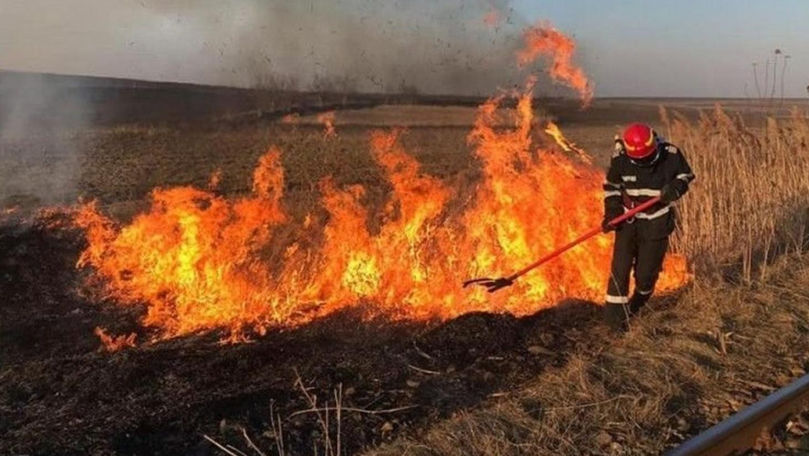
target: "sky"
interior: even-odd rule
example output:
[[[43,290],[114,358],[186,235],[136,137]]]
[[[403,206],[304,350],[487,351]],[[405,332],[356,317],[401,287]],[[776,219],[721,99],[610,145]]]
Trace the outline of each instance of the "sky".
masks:
[[[515,84],[525,76],[513,64],[521,29],[544,19],[579,41],[577,61],[594,80],[597,96],[743,97],[756,94],[751,63],[759,62],[759,85],[764,86],[764,64],[778,47],[791,56],[785,78],[785,92],[788,97],[804,97],[809,79],[809,3],[805,0],[717,0],[707,1],[683,0],[367,0],[0,0],[0,69],[109,76],[241,86],[272,85],[293,88],[344,87],[368,91],[418,90],[423,92],[484,94]],[[484,24],[483,16],[494,9],[500,11],[501,21],[495,28]],[[783,61],[779,59],[777,94]]]
[[[773,52],[777,47],[790,56],[785,79],[785,95],[795,97],[807,97],[806,87],[809,83],[809,2],[802,0],[581,0],[558,1],[516,0],[514,7],[531,19],[548,18],[559,28],[576,36],[582,49],[582,63],[597,83],[597,96],[659,96],[744,97],[747,85],[747,93],[756,97],[752,63],[758,61],[762,87],[766,60],[774,57]],[[780,87],[781,63],[779,63],[778,83]]]

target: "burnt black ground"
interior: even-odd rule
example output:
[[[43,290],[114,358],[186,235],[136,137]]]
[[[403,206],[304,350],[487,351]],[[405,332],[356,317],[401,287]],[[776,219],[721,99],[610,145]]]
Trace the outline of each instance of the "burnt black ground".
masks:
[[[137,324],[138,310],[123,311],[112,303],[96,302],[81,296],[82,274],[73,267],[84,240],[75,230],[47,228],[42,222],[32,224],[6,223],[0,232],[0,454],[60,455],[75,454],[200,454],[220,454],[202,437],[203,433],[246,450],[237,428],[242,425],[268,453],[274,445],[268,434],[271,407],[281,417],[288,454],[309,454],[320,435],[314,414],[289,415],[310,408],[295,381],[298,375],[322,404],[340,384],[343,392],[343,406],[371,410],[413,407],[390,413],[375,414],[344,412],[341,425],[345,455],[405,433],[417,432],[436,419],[479,404],[494,394],[508,391],[551,366],[562,366],[572,352],[594,349],[609,339],[592,304],[572,301],[530,317],[474,313],[446,322],[396,322],[362,319],[358,308],[294,329],[273,331],[249,344],[219,345],[217,334],[205,334],[148,344],[149,332]],[[97,325],[109,328],[112,333],[138,332],[139,347],[110,354],[99,351],[99,341],[92,331]]]

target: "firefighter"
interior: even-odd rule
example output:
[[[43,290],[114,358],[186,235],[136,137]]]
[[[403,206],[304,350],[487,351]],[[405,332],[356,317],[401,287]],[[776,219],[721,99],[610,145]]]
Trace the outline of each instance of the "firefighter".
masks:
[[[675,146],[662,140],[649,125],[635,123],[626,128],[622,136],[616,138],[614,152],[604,185],[604,199],[605,213],[603,225],[604,231],[616,230],[612,261],[604,311],[606,323],[614,330],[625,329],[628,317],[638,312],[647,302],[654,290],[668,246],[668,239],[675,226],[675,211],[672,204],[686,193],[694,176],[682,152]],[[661,201],[618,226],[612,226],[607,222],[647,200],[659,196]],[[635,283],[634,294],[629,298],[630,272],[634,269]]]

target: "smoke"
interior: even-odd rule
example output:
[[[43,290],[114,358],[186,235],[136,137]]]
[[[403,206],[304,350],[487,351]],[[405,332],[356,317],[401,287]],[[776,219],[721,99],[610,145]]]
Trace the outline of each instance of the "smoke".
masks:
[[[513,53],[519,41],[519,28],[505,22],[499,27],[484,23],[491,10],[508,11],[507,3],[493,4],[487,1],[447,0],[440,2],[417,0],[386,2],[373,2],[365,0],[343,0],[337,2],[323,1],[293,2],[264,11],[265,32],[250,54],[263,56],[264,62],[252,61],[245,76],[272,74],[314,89],[350,89],[387,92],[416,91],[425,93],[488,94],[499,85],[516,82]],[[291,27],[287,25],[291,18],[297,18]]]
[[[0,207],[20,205],[25,206],[62,203],[75,199],[81,147],[78,130],[86,125],[89,118],[89,107],[80,89],[56,84],[47,75],[29,74],[0,73]]]
[[[393,0],[117,0],[76,0],[69,2],[32,0],[4,6],[0,20],[0,35],[13,36],[14,47],[0,49],[0,59],[7,67],[17,62],[15,69],[203,83],[244,87],[275,86],[282,88],[399,92],[404,90],[448,94],[488,94],[498,87],[519,81],[513,59],[525,21],[513,13],[509,0]]]
[[[265,86],[294,89],[389,92],[414,91],[429,93],[453,93],[474,94],[489,93],[500,84],[510,84],[513,74],[513,51],[519,40],[519,27],[508,23],[508,1],[468,0],[413,0],[386,2],[363,0],[335,0],[282,1],[252,0],[236,2],[208,1],[180,1],[168,2],[155,0],[143,4],[151,16],[146,16],[141,29],[153,31],[156,24],[174,23],[170,28],[179,44],[179,49],[167,50],[167,57],[186,55],[188,43],[203,43],[200,53],[208,55],[194,62],[202,63],[199,73],[217,74],[227,85],[246,86]],[[496,27],[485,23],[486,15],[494,10],[502,13],[503,23]]]

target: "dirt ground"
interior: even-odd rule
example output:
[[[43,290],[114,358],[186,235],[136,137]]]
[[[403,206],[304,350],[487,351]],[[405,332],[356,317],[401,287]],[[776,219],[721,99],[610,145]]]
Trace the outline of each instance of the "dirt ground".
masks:
[[[323,401],[340,387],[344,406],[362,411],[343,416],[343,441],[348,454],[427,429],[431,424],[526,383],[549,368],[561,368],[575,354],[591,352],[611,341],[593,303],[570,301],[527,318],[473,313],[448,322],[400,323],[362,320],[363,306],[295,329],[272,332],[244,345],[220,345],[217,334],[202,334],[151,344],[149,330],[138,326],[139,309],[123,311],[112,302],[92,299],[82,292],[82,273],[73,267],[85,240],[57,214],[32,221],[27,215],[31,209],[47,204],[97,198],[105,212],[125,221],[145,205],[149,193],[154,187],[190,184],[205,187],[212,172],[221,171],[220,193],[236,195],[246,192],[256,159],[272,144],[282,148],[288,204],[298,216],[316,204],[317,181],[331,173],[339,185],[361,183],[382,198],[388,190],[368,152],[368,132],[374,128],[405,126],[404,145],[422,164],[424,172],[449,180],[474,177],[478,167],[465,142],[475,111],[473,107],[404,105],[338,112],[336,138],[326,138],[315,116],[304,116],[295,124],[284,124],[272,116],[237,116],[221,122],[207,121],[197,125],[125,123],[1,140],[0,208],[18,207],[18,212],[0,216],[0,446],[1,454],[53,455],[58,454],[218,454],[203,434],[225,441],[241,441],[242,426],[262,448],[272,448],[271,413],[281,416],[288,454],[308,454],[323,435],[308,405],[297,380]],[[612,135],[628,120],[656,121],[658,104],[650,100],[597,101],[589,115],[566,106],[540,106],[541,115],[557,119],[569,138],[593,153],[603,165],[610,151]],[[111,354],[99,351],[99,341],[92,330],[102,325],[114,333],[137,332],[138,347]],[[677,106],[690,116],[711,104],[682,102]]]

